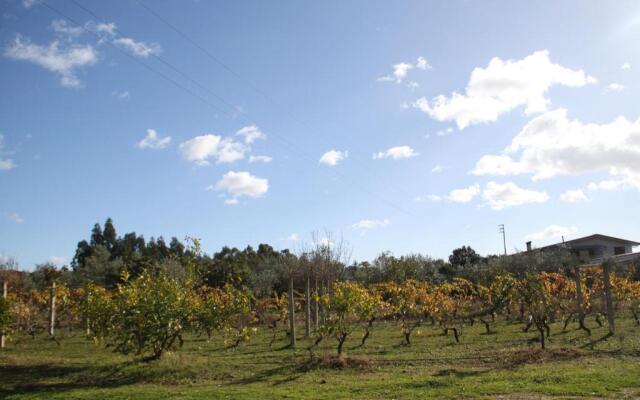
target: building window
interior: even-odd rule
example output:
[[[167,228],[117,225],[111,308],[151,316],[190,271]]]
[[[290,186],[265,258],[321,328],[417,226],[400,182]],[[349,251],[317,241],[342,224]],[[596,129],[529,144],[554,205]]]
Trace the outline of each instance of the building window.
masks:
[[[614,253],[615,255],[624,254],[626,253],[625,248],[624,246],[618,246],[614,247]]]
[[[587,262],[591,259],[590,252],[587,250],[579,250],[579,260],[583,262]]]

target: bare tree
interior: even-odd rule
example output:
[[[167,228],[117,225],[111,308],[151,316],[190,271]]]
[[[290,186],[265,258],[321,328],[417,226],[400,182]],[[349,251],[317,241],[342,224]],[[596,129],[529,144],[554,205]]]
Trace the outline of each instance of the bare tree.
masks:
[[[311,333],[311,294],[310,281],[312,272],[311,267],[312,265],[310,261],[308,252],[302,252],[299,257],[300,271],[302,272],[304,279],[305,312],[305,336],[306,338],[310,337]]]
[[[351,255],[351,250],[341,235],[339,239],[326,229],[323,234],[319,234],[317,231],[312,233],[313,246],[311,256],[314,272],[315,286],[317,295],[332,295],[332,282],[342,276],[345,266],[349,262]],[[316,327],[320,318],[324,323],[326,319],[325,310],[316,304]],[[321,283],[318,289],[318,280]]]

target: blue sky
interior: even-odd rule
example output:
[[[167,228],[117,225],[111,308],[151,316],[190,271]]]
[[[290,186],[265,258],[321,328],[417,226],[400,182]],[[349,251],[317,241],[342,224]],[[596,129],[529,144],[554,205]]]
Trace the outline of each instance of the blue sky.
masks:
[[[336,2],[76,1],[3,0],[0,4],[0,88],[0,255],[15,257],[24,269],[43,261],[70,262],[77,242],[87,237],[92,224],[112,217],[119,233],[132,231],[149,236],[200,237],[207,252],[217,251],[222,245],[243,246],[266,242],[280,248],[301,246],[316,231],[331,231],[353,247],[353,260],[371,259],[385,249],[398,255],[414,252],[445,258],[455,246],[470,245],[485,255],[503,250],[497,224],[506,224],[508,250],[522,249],[527,239],[538,245],[597,232],[639,240],[638,214],[640,195],[640,52],[640,4],[634,1],[598,2],[484,2],[366,1]]]

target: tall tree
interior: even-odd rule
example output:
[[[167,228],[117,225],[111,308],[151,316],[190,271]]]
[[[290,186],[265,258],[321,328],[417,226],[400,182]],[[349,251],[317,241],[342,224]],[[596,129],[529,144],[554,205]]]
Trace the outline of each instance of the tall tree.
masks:
[[[111,218],[108,218],[104,224],[104,228],[102,234],[104,245],[111,253],[117,244],[117,238],[116,231]]]
[[[185,247],[176,237],[172,237],[169,247],[171,253],[179,257],[183,256],[185,251]]]
[[[111,254],[104,245],[99,245],[94,248],[91,256],[86,259],[83,270],[85,280],[93,282],[105,287],[114,287],[119,282],[122,265],[121,259],[111,260]]]
[[[478,254],[469,246],[463,246],[453,250],[452,254],[449,257],[449,261],[452,265],[462,267],[466,267],[474,265],[479,264],[482,259],[482,257]]]
[[[103,234],[102,229],[99,223],[96,223],[93,228],[92,230],[91,239],[91,245],[94,246],[99,245],[103,245],[104,243],[104,238]]]

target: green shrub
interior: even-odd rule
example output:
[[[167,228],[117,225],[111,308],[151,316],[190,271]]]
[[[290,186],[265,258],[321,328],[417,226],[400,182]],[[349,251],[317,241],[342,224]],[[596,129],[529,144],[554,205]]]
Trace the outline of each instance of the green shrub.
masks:
[[[119,285],[112,299],[114,314],[108,333],[117,351],[127,354],[134,352],[139,355],[149,352],[152,359],[159,359],[164,352],[173,348],[176,340],[182,341],[181,335],[190,322],[193,298],[193,294],[190,284],[171,277],[162,272],[154,274],[146,271],[133,280],[124,283]]]

